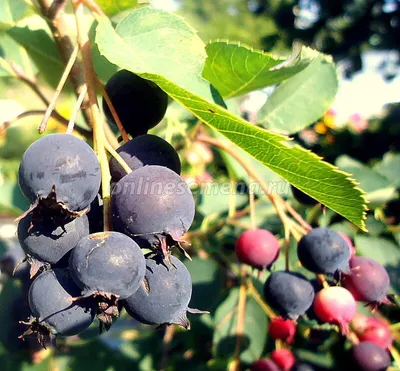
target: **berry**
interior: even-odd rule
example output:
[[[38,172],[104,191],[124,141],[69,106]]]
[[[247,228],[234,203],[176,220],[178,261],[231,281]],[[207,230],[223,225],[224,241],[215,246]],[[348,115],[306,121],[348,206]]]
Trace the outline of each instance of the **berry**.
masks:
[[[297,188],[291,185],[291,187],[292,193],[297,202],[306,206],[312,206],[318,204],[318,201],[311,197],[306,194]]]
[[[165,114],[168,104],[168,95],[154,83],[126,70],[120,70],[112,76],[106,84],[105,89],[124,128],[128,133],[135,137],[139,135],[146,134],[148,130],[154,127],[161,121]],[[108,120],[115,124],[115,122],[110,110],[104,98],[103,101],[103,110]]]
[[[390,278],[385,268],[380,264],[372,259],[364,257],[356,257],[351,258],[350,263],[351,273],[343,277],[343,284],[353,295],[356,300],[374,304],[385,303],[390,303],[386,296],[387,291],[390,285]]]
[[[286,349],[280,349],[272,352],[271,357],[271,358],[280,369],[280,370],[284,371],[288,371],[292,368],[296,361],[296,360],[293,354],[290,350]]]
[[[368,341],[363,341],[357,345],[352,348],[351,353],[353,360],[354,364],[357,368],[357,370],[364,371],[384,371],[389,367],[391,363],[390,358],[388,354],[385,350],[373,343]]]
[[[332,274],[337,271],[348,272],[349,268],[350,250],[345,240],[336,232],[328,228],[315,228],[306,235],[299,241],[297,250],[299,259],[302,265],[307,269],[315,273]]]
[[[113,226],[116,230],[133,237],[137,240],[141,247],[160,247],[161,236],[169,236],[176,241],[180,241],[183,235],[189,228],[194,218],[195,210],[194,200],[190,190],[185,182],[173,171],[164,167],[151,165],[143,167],[123,177],[114,188],[111,201]]]
[[[241,234],[236,242],[235,249],[236,254],[240,262],[247,264],[256,268],[262,269],[264,267],[270,267],[275,262],[279,255],[280,247],[276,237],[269,231],[261,229],[254,229],[246,231]]]
[[[264,294],[267,302],[283,316],[292,319],[296,319],[311,307],[314,297],[314,290],[310,282],[301,274],[283,271],[279,271],[277,272],[273,272],[268,278],[264,286]]]
[[[189,328],[189,322],[186,315],[187,311],[191,312],[200,312],[188,308],[192,292],[192,282],[190,274],[185,265],[175,257],[171,255],[171,267],[156,259],[146,259],[146,273],[141,285],[137,291],[123,302],[126,311],[134,318],[143,323],[152,325],[171,324],[177,324],[185,328]]]
[[[161,138],[154,135],[145,134],[135,138],[118,148],[117,151],[130,168],[134,171],[146,165],[157,165],[167,167],[180,175],[181,167],[179,156],[173,147],[167,142]],[[113,182],[117,182],[126,175],[125,171],[113,156],[110,161],[110,169]]]
[[[49,220],[44,220],[40,223],[32,226],[32,214],[29,214],[19,221],[18,228],[18,238],[21,246],[29,258],[31,265],[31,273],[35,274],[38,268],[45,263],[56,264],[71,250],[76,246],[80,239],[89,234],[89,223],[86,215],[74,219],[62,227],[55,225],[53,221]]]
[[[275,340],[282,340],[288,344],[290,344],[293,342],[296,331],[296,324],[291,320],[286,320],[280,317],[278,317],[271,320],[269,324],[269,333],[271,337]]]
[[[280,369],[271,359],[263,358],[264,359],[260,359],[252,364],[251,369],[251,371],[280,371]]]
[[[352,257],[356,255],[356,247],[354,246],[352,241],[349,236],[342,232],[338,232],[341,236],[347,243],[350,249],[351,258]]]
[[[315,297],[313,308],[316,315],[321,321],[339,325],[342,334],[348,333],[349,328],[348,324],[353,318],[356,312],[356,303],[353,297],[349,291],[341,287],[327,287],[318,292]]]
[[[24,195],[33,203],[41,199],[47,199],[47,203],[54,204],[56,199],[57,203],[70,211],[81,211],[87,208],[97,195],[100,184],[100,173],[99,162],[93,150],[88,144],[72,135],[64,134],[51,134],[41,138],[28,147],[23,156],[19,169],[19,184]]]
[[[370,341],[383,348],[386,349],[392,344],[393,338],[390,330],[387,324],[383,321],[377,318],[368,317],[364,315],[360,314],[356,314],[352,321],[352,327],[361,341]]]
[[[118,232],[102,232],[89,235],[81,239],[71,254],[69,264],[71,275],[76,283],[82,290],[83,296],[89,296],[93,294],[100,294],[113,295],[119,298],[126,298],[133,294],[138,288],[144,277],[145,271],[145,262],[144,257],[140,248],[132,239]]]
[[[68,276],[66,270],[56,269],[41,273],[33,282],[30,288],[28,296],[30,309],[36,318],[35,323],[31,326],[40,326],[40,329],[49,335],[52,333],[68,336],[78,334],[90,326],[94,318],[95,312],[95,302],[89,299],[73,301],[72,299],[79,295],[80,290]]]

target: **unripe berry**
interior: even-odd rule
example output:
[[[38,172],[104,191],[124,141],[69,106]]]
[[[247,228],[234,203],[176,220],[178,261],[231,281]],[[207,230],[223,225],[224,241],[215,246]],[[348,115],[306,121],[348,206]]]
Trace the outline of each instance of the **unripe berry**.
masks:
[[[280,317],[278,317],[271,320],[269,324],[269,335],[275,340],[281,340],[289,344],[293,342],[296,331],[296,325],[293,321],[288,319],[286,320]]]
[[[293,354],[290,350],[286,349],[280,349],[272,352],[271,357],[271,358],[280,369],[284,371],[289,371],[294,365],[296,361],[296,360]]]
[[[252,364],[251,369],[251,371],[280,371],[280,369],[271,359],[263,358],[264,359],[260,359]]]
[[[370,341],[383,348],[386,349],[392,344],[393,338],[390,330],[387,324],[383,321],[377,318],[370,317],[360,314],[356,314],[353,319],[352,323],[352,327],[361,341]]]
[[[349,327],[348,325],[356,313],[356,303],[353,297],[349,291],[341,287],[328,287],[318,292],[315,297],[313,308],[316,315],[321,321],[339,325],[342,334],[348,333]]]
[[[270,267],[275,262],[279,255],[280,247],[277,239],[271,232],[261,229],[254,229],[243,232],[238,239],[235,246],[235,251],[239,261],[254,267],[261,269],[265,267]]]

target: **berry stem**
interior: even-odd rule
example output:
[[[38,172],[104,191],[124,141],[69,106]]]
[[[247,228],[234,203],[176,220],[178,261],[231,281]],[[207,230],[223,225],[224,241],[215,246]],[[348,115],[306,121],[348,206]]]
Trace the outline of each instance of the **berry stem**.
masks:
[[[92,126],[93,126],[93,135],[95,151],[99,159],[101,171],[102,187],[102,193],[104,208],[104,231],[111,230],[110,205],[110,185],[111,177],[109,169],[107,156],[105,147],[106,141],[104,130],[104,123],[101,117],[97,100],[96,87],[97,77],[93,65],[89,39],[84,23],[83,4],[78,0],[72,0],[73,6],[74,6],[78,37],[78,43],[82,54],[85,84],[86,82],[88,92]]]
[[[266,314],[269,319],[273,319],[277,317],[273,310],[269,307],[261,297],[258,292],[255,288],[251,280],[248,280],[247,285],[247,291],[249,295],[251,295],[260,306]]]
[[[84,87],[79,95],[69,121],[66,133],[68,134],[72,134],[73,130],[74,130],[76,118],[81,107],[83,100],[84,100],[87,93],[87,87],[85,84]]]
[[[316,274],[316,277],[319,282],[323,287],[324,288],[328,288],[330,287],[323,274]]]
[[[112,155],[121,166],[127,174],[131,173],[132,171],[132,170],[119,154],[114,149],[106,139],[105,143],[105,147],[108,152]]]

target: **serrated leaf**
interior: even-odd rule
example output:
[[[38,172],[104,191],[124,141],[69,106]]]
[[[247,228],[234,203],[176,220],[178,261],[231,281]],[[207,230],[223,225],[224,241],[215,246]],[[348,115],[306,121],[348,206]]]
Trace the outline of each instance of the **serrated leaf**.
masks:
[[[206,49],[208,57],[205,64],[203,72],[203,76],[217,88],[221,95],[225,98],[230,98],[236,96],[243,95],[251,91],[256,90],[279,83],[285,80],[306,68],[319,54],[318,52],[309,48],[303,47],[298,55],[285,62],[285,58],[278,57],[260,50],[256,50],[248,46],[242,44],[225,41],[215,41],[207,44]]]
[[[213,339],[213,352],[215,357],[224,358],[232,357],[234,354],[236,341],[237,327],[239,289],[235,288],[230,291],[229,297],[218,307],[215,313],[215,329]],[[246,301],[244,330],[240,358],[244,362],[252,363],[261,356],[266,341],[267,327],[268,324],[266,315],[257,303],[252,297],[248,297]]]
[[[60,57],[60,55],[54,41],[44,29],[32,30],[27,27],[12,27],[7,31],[8,35],[14,39],[19,44],[24,47],[30,57],[34,62],[40,72],[46,80],[52,87],[56,87],[65,67]]]
[[[134,0],[97,0],[96,2],[104,12],[106,14],[111,17],[124,11],[128,9],[134,8],[140,5],[142,5],[146,3],[146,1]]]
[[[357,188],[348,175],[335,169],[332,165],[322,162],[320,158],[298,146],[289,146],[288,138],[264,130],[249,123],[215,103],[219,95],[201,75],[206,56],[203,43],[192,28],[187,25],[181,17],[164,11],[143,7],[131,13],[119,23],[115,31],[107,18],[102,18],[97,29],[96,41],[102,54],[111,62],[155,82],[175,100],[192,112],[195,116],[208,125],[217,130],[252,156],[301,190],[364,229],[364,201],[361,190]]]
[[[396,190],[392,183],[387,178],[360,162],[348,156],[344,155],[337,158],[336,165],[341,169],[352,174],[360,184],[361,187],[367,192],[366,195],[371,207],[377,207],[394,198],[397,197]]]
[[[258,113],[257,122],[267,129],[284,133],[291,134],[295,133],[310,125],[321,117],[330,106],[334,100],[338,87],[338,81],[334,64],[331,58],[320,53],[304,70],[280,84],[268,98],[265,104]]]

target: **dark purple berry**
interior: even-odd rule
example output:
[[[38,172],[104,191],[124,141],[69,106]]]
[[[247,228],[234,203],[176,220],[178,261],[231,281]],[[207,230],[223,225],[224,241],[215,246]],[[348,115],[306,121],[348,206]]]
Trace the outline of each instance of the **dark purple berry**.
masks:
[[[364,371],[382,371],[386,370],[391,364],[390,357],[386,350],[371,342],[367,341],[363,341],[357,345],[352,348],[351,353],[353,360],[354,364],[357,370]]]
[[[30,306],[33,316],[37,319],[31,326],[39,325],[43,328],[47,329],[48,335],[51,333],[67,336],[78,334],[90,326],[95,316],[95,301],[88,299],[73,301],[73,298],[79,296],[80,290],[68,275],[66,270],[58,269],[42,272],[33,282],[30,288],[28,296]]]
[[[135,138],[118,148],[117,151],[130,168],[134,171],[146,165],[157,165],[166,167],[174,171],[179,175],[181,170],[181,165],[179,157],[174,148],[167,142],[158,136],[146,134]],[[110,169],[113,182],[117,182],[126,175],[125,171],[113,156],[110,161]]]
[[[340,234],[328,228],[315,228],[306,235],[299,241],[297,250],[299,259],[302,265],[307,269],[315,273],[332,274],[337,271],[348,272],[349,270],[350,250],[348,244],[340,235]]]
[[[148,130],[154,127],[161,121],[165,114],[168,104],[168,95],[153,82],[145,79],[127,70],[120,70],[112,76],[106,84],[105,89],[125,130],[134,137],[139,135],[146,134]],[[104,98],[103,101],[103,110],[108,120],[115,124],[115,122],[110,110]]]
[[[185,328],[189,328],[189,322],[187,318],[187,312],[194,311],[188,308],[192,292],[192,282],[190,274],[185,265],[175,257],[171,255],[171,264],[155,259],[146,259],[146,273],[141,285],[137,291],[123,302],[124,307],[131,316],[141,322],[147,324],[157,325],[166,324],[177,324]]]
[[[60,203],[70,211],[81,211],[87,209],[98,193],[100,182],[100,169],[98,160],[92,148],[85,142],[72,135],[64,134],[51,134],[41,138],[28,147],[23,156],[19,170],[19,184],[26,197],[33,203],[44,198],[54,199],[54,190],[57,203]]]
[[[267,302],[284,317],[287,317],[291,319],[296,319],[310,308],[314,299],[314,289],[310,282],[301,274],[283,271],[280,271],[271,273],[264,285],[264,294]]]

